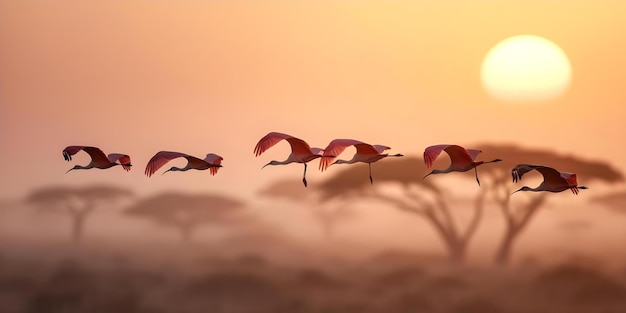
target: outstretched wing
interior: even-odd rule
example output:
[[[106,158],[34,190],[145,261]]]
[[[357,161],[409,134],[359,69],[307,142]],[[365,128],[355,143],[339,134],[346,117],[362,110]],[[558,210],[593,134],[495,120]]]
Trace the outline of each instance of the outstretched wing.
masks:
[[[546,184],[550,186],[558,186],[567,185],[567,184],[566,180],[562,177],[560,172],[557,170],[553,168],[545,166],[537,166],[536,165],[535,170],[539,171],[543,176],[544,178],[544,184]]]
[[[313,154],[320,155],[322,152],[323,154],[324,149],[315,147],[311,147],[311,152],[312,150]]]
[[[561,177],[565,180],[568,185],[573,193],[577,195],[579,193],[577,181],[577,175],[573,173],[564,172],[560,172]]]
[[[547,166],[539,165],[523,164],[518,165],[512,170],[513,182],[516,182],[520,180],[524,174],[532,170],[536,170],[542,174],[543,178],[543,184],[550,186],[560,186],[567,183],[565,178],[561,176],[561,173],[557,170]]]
[[[513,181],[515,183],[519,181],[522,177],[523,175],[539,166],[540,165],[524,164],[518,164],[513,168],[511,172]]]
[[[374,149],[378,152],[378,154],[382,153],[387,150],[391,149],[391,147],[382,145],[373,145]]]
[[[120,161],[119,162],[124,170],[129,171],[131,168],[131,161],[129,156],[125,154],[112,153],[108,155],[109,162],[114,163],[118,161]]]
[[[483,150],[471,149],[467,149],[467,151],[470,155],[472,157],[472,161],[475,161],[477,157],[482,151]]]
[[[289,142],[293,154],[307,155],[314,154],[311,150],[311,147],[304,141],[298,138],[286,134],[275,132],[271,132],[259,140],[254,150],[255,156],[259,156],[268,149],[270,148],[283,139]]]
[[[79,152],[80,151],[85,147],[83,146],[69,146],[65,148],[62,153],[65,160],[69,162],[70,161],[72,160],[72,156]]]
[[[224,159],[220,156],[212,153],[208,153],[210,154],[207,154],[204,160],[205,161],[211,164],[216,165],[221,165],[221,163],[223,160]],[[220,167],[210,167],[209,170],[211,175],[215,175],[218,171]]]
[[[99,164],[107,164],[111,162],[109,160],[102,150],[96,147],[93,147],[87,146],[82,148],[82,150],[86,152],[91,156],[92,160],[92,162]]]
[[[150,160],[147,165],[145,170],[145,174],[149,177],[151,176],[164,165],[171,160],[176,158],[183,157],[187,158],[191,156],[186,154],[178,152],[166,151],[160,151],[155,154]]]
[[[357,150],[357,153],[364,154],[370,154],[368,153],[379,154],[374,147],[370,145],[360,141],[352,139],[333,139],[324,150],[323,158],[320,158],[319,170],[323,171],[326,170],[332,163],[347,147],[351,146],[355,146]]]
[[[462,166],[470,164],[473,162],[474,158],[466,149],[460,146],[456,145],[443,144],[441,145],[437,145],[431,146],[426,148],[423,154],[424,156],[424,161],[427,167],[431,168],[433,163],[440,154],[444,150],[450,157],[452,164],[455,166],[464,167]]]

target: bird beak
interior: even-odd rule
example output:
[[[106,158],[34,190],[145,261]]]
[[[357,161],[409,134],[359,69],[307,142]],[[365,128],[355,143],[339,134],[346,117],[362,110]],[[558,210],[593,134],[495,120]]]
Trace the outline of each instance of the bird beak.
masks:
[[[69,170],[65,172],[65,174],[69,173],[72,169],[73,171],[73,168],[70,168]]]
[[[523,189],[519,189],[517,190],[512,193],[511,194],[511,195],[522,190]]]
[[[267,166],[271,164],[269,163],[267,164],[265,164],[261,169],[265,168]]]
[[[163,175],[171,170],[169,169],[165,171],[161,174]]]
[[[432,174],[432,173],[433,172],[429,173],[422,178],[424,179],[428,176]]]

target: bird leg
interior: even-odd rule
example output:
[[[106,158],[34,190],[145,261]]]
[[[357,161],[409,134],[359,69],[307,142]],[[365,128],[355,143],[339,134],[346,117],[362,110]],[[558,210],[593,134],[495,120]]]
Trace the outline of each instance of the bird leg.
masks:
[[[304,163],[304,169],[303,180],[302,180],[305,187],[307,187],[306,174],[307,169],[307,165],[308,164]]]
[[[475,171],[475,174],[476,180],[479,186],[480,186],[480,182],[478,178],[477,171],[477,167],[474,167]]]
[[[371,185],[373,184],[373,180],[371,172],[371,163],[368,163],[369,167],[369,177]]]

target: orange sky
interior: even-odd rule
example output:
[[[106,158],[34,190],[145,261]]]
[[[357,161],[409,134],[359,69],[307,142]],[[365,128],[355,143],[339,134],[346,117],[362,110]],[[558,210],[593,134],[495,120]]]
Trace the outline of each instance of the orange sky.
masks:
[[[285,160],[289,147],[283,143],[255,159],[252,148],[267,131],[280,131],[299,137],[321,148],[334,138],[352,138],[393,147],[392,153],[419,154],[430,144],[513,141],[528,146],[551,147],[563,153],[611,160],[616,167],[624,169],[624,146],[618,141],[625,132],[626,105],[626,28],[624,24],[626,1],[255,1],[234,0],[224,1],[4,1],[0,1],[0,174],[3,182],[0,197],[20,196],[29,188],[46,184],[118,181],[140,192],[174,187],[192,190],[215,190],[247,196],[274,178],[289,175],[299,184],[302,165],[259,169],[270,160]],[[487,51],[499,41],[521,33],[542,36],[559,45],[569,57],[574,72],[570,88],[559,99],[541,104],[513,105],[491,99],[480,84],[480,66]],[[203,157],[209,151],[224,156],[224,167],[215,178],[204,172],[170,173],[147,178],[142,173],[147,161],[158,150],[173,150]],[[119,169],[64,172],[75,164],[88,164],[88,156],[77,156],[71,164],[64,161],[60,152],[66,145],[95,145],[107,152],[129,153],[135,166],[129,174]],[[308,175],[310,185],[324,178],[315,165]],[[184,166],[184,159],[171,165]]]

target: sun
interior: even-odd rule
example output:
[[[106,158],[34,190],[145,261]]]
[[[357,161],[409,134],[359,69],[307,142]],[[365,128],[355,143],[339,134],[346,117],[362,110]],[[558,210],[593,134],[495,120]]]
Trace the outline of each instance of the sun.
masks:
[[[562,49],[554,43],[542,37],[531,35],[521,35],[508,38],[498,43],[487,53],[482,64],[481,73],[482,84],[489,94],[496,99],[511,102],[531,102],[551,100],[561,95],[567,88],[571,80],[572,71],[569,59]]]

